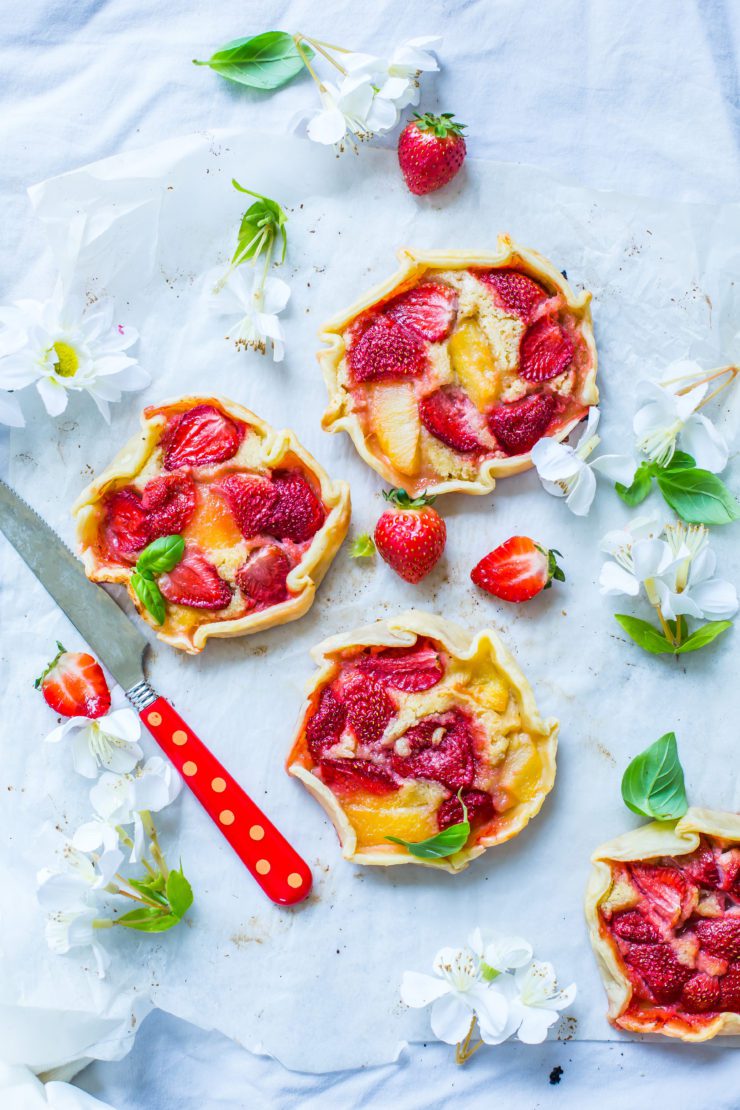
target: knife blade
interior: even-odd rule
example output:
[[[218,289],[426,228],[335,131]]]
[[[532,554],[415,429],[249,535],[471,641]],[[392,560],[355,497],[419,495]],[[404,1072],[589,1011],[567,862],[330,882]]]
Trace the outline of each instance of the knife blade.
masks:
[[[0,529],[93,651],[115,677],[147,727],[266,894],[277,904],[288,905],[302,901],[311,890],[312,876],[306,863],[167,701],[150,686],[145,677],[143,658],[147,642],[105,590],[88,579],[83,566],[39,514],[0,478]]]

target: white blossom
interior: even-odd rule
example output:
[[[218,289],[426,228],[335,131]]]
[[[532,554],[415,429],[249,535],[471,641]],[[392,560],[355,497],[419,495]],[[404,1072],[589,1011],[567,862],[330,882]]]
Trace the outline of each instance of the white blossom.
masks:
[[[150,758],[132,774],[117,775],[112,773],[104,773],[90,791],[90,799],[96,813],[108,824],[126,826],[134,824],[134,849],[131,856],[132,861],[140,860],[145,842],[141,811],[157,812],[167,806],[177,797],[181,787],[181,780],[173,766],[161,757],[155,756]]]
[[[560,1012],[574,1001],[577,989],[575,983],[562,990],[558,989],[554,969],[551,963],[533,960],[528,965],[517,969],[513,975],[502,976],[493,983],[491,989],[507,999],[509,1014],[506,1025],[494,1043],[500,1043],[516,1033],[520,1041],[529,1044],[537,1044],[545,1040],[549,1029],[557,1020]]]
[[[350,74],[356,76],[364,75],[370,79],[376,91],[377,98],[392,103],[399,111],[410,105],[418,105],[420,97],[419,75],[423,72],[437,71],[440,67],[432,51],[440,45],[442,40],[437,36],[427,36],[413,39],[397,47],[388,58],[358,53],[343,57],[343,64]]]
[[[637,399],[642,403],[634,417],[633,426],[638,448],[651,461],[662,467],[669,463],[679,445],[695,459],[698,467],[718,473],[727,465],[729,450],[724,438],[707,417],[697,411],[707,393],[709,386],[707,381],[701,382],[681,395],[679,391],[687,386],[687,382],[703,373],[696,363],[682,362],[672,365],[671,370],[680,372],[678,379],[659,384],[651,381],[640,381],[637,386]]]
[[[709,547],[708,530],[702,525],[686,526],[682,521],[665,527],[667,545],[673,556],[673,561],[657,580],[655,585],[662,615],[670,621],[682,615],[714,620],[730,618],[738,611],[738,599],[735,586],[728,581],[715,577],[716,553]]]
[[[116,321],[114,303],[107,297],[85,306],[81,298],[66,295],[60,282],[49,301],[22,300],[0,310],[0,391],[17,391],[34,384],[49,415],[57,417],[67,408],[69,392],[87,392],[107,422],[110,418],[109,403],[119,401],[123,392],[141,390],[150,383],[150,375],[140,367],[135,359],[124,353],[138,340],[135,330]],[[11,415],[17,411],[11,400]]]
[[[483,933],[480,928],[476,928],[469,938],[468,945],[479,959],[481,971],[484,979],[490,980],[501,974],[526,965],[531,961],[533,954],[532,946],[523,937]]]
[[[544,437],[536,443],[531,452],[532,460],[545,490],[552,495],[565,498],[567,506],[575,515],[583,516],[588,513],[596,493],[596,479],[594,471],[602,472],[614,481],[629,486],[634,478],[635,464],[631,458],[617,455],[603,455],[587,461],[600,442],[596,432],[600,417],[598,408],[590,407],[587,423],[576,447],[558,441],[551,437]]]
[[[284,335],[278,316],[287,305],[291,292],[288,284],[276,277],[270,276],[264,277],[261,267],[255,266],[249,279],[247,267],[237,267],[217,280],[214,272],[207,276],[207,286],[210,290],[209,306],[217,315],[234,317],[234,321],[225,337],[234,342],[237,348],[250,348],[265,353],[268,343],[272,345],[273,360],[280,363],[284,356]]]
[[[479,959],[471,949],[442,948],[436,955],[433,964],[434,976],[408,971],[404,973],[401,985],[401,1000],[412,1008],[421,1008],[431,1005],[431,1026],[436,1037],[446,1043],[456,1045],[468,1035],[472,1019],[477,1018],[483,1041],[497,1038],[505,1027],[508,1017],[508,1005],[503,995],[494,991],[481,977]]]
[[[79,774],[91,779],[96,778],[100,767],[116,773],[125,773],[133,770],[144,752],[138,742],[141,734],[141,725],[137,714],[128,707],[114,710],[104,717],[93,719],[86,717],[71,717],[54,729],[46,738],[47,742],[57,743],[73,731],[72,754],[74,768]]]

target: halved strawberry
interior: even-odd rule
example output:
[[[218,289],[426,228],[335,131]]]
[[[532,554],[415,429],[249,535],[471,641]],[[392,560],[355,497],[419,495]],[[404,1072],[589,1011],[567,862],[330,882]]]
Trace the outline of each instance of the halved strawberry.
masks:
[[[392,767],[396,773],[406,778],[419,779],[429,779],[456,791],[463,787],[470,787],[475,777],[475,762],[472,736],[467,718],[459,711],[453,710],[447,713],[432,715],[423,719],[404,734],[402,738],[409,750],[409,754],[404,756],[395,751],[392,757]]]
[[[616,936],[623,940],[635,943],[646,943],[653,944],[661,941],[661,936],[652,924],[637,910],[630,910],[613,915],[610,926]]]
[[[147,513],[147,520],[150,539],[182,533],[188,524],[194,510],[196,501],[196,491],[194,483],[187,473],[174,473],[155,477],[150,480],[145,487],[142,496],[142,504]]]
[[[542,382],[553,378],[564,372],[571,363],[575,349],[573,341],[569,335],[554,317],[546,316],[538,320],[527,329],[520,343],[519,375],[526,380],[534,382]]]
[[[695,854],[682,864],[683,869],[691,880],[705,889],[716,890],[720,883],[720,874],[714,854],[710,848],[700,848]]]
[[[262,608],[277,604],[287,599],[288,595],[286,580],[291,568],[291,563],[286,553],[275,544],[267,544],[250,552],[245,563],[236,571],[235,578],[237,584],[252,608]]]
[[[421,422],[430,433],[450,448],[461,453],[471,453],[482,449],[477,430],[478,413],[466,393],[459,389],[445,387],[423,398],[418,405]]]
[[[631,868],[632,878],[645,896],[648,903],[656,912],[672,926],[687,918],[696,903],[698,893],[696,888],[678,868],[671,866],[643,865],[634,864]]]
[[[662,943],[657,945],[639,944],[630,944],[624,956],[626,962],[640,976],[635,984],[636,994],[644,999],[661,1003],[670,1003],[678,999],[686,983],[693,975],[693,971],[679,962],[669,944]]]
[[[89,653],[67,652],[61,643],[57,642],[58,653],[35,682],[35,688],[40,689],[49,707],[61,716],[99,718],[109,711],[111,704],[110,692],[103,672],[98,662]]]
[[[132,488],[123,488],[107,496],[104,502],[105,514],[101,530],[102,543],[107,557],[112,560],[133,563],[142,549],[150,542],[149,523],[140,493]]]
[[[262,534],[271,534],[269,530],[273,520],[279,497],[273,482],[269,478],[256,475],[232,474],[219,483],[216,487],[225,499],[231,510],[241,531],[247,540]]]
[[[389,773],[369,760],[342,758],[338,759],[322,759],[319,765],[323,780],[334,788],[350,792],[362,791],[374,794],[385,794],[398,790],[400,785],[394,781]]]
[[[467,818],[472,828],[489,822],[493,817],[495,812],[492,798],[488,793],[474,789],[461,791],[462,799],[467,809]],[[457,796],[453,795],[441,804],[436,814],[437,824],[440,831],[450,826],[462,822],[464,814],[462,804]]]
[[[360,742],[371,745],[379,741],[395,712],[395,708],[385,691],[384,687],[369,675],[351,674],[345,682],[342,691],[342,695],[347,714],[347,721]]]
[[[680,1005],[687,1013],[701,1013],[717,1009],[720,997],[720,981],[716,978],[707,974],[701,973],[688,980],[683,988],[680,1000]]]
[[[381,315],[367,328],[349,350],[347,358],[353,378],[358,382],[373,381],[396,377],[418,377],[424,374],[429,365],[424,342],[418,333],[403,326],[389,316]]]
[[[726,917],[715,919],[705,919],[697,922],[695,928],[701,947],[712,955],[731,960],[740,960],[740,917]]]
[[[450,287],[436,283],[424,283],[397,297],[387,305],[385,310],[392,318],[430,342],[439,342],[449,335],[455,318],[458,300],[456,291]]]
[[[296,543],[305,542],[312,538],[323,524],[326,514],[322,503],[312,487],[300,471],[277,472],[273,474],[274,485],[278,495],[278,499],[269,532],[277,538],[290,540]]]
[[[723,1011],[740,1012],[740,963],[733,963],[720,981],[720,1009]]]
[[[559,552],[544,548],[528,537],[514,536],[486,555],[473,569],[470,574],[472,582],[494,596],[510,602],[521,602],[529,600],[551,585],[553,579],[562,581],[566,578],[556,559]]]
[[[230,603],[232,594],[228,583],[221,578],[215,566],[207,560],[200,550],[192,546],[186,546],[185,554],[180,562],[169,572],[158,577],[158,586],[163,596],[172,603],[198,608],[218,610],[226,608]]]
[[[169,471],[185,466],[204,466],[226,461],[236,454],[247,429],[244,424],[235,422],[214,406],[204,404],[196,406],[173,419],[168,425],[160,441],[164,452],[164,468]]]
[[[528,395],[518,402],[499,405],[488,414],[488,426],[501,448],[510,456],[525,454],[545,435],[558,407],[557,399],[550,393],[542,393]]]
[[[328,749],[334,746],[339,740],[345,724],[347,714],[344,705],[339,701],[331,687],[326,687],[321,693],[317,708],[306,724],[305,732],[309,750],[314,760],[319,761]]]
[[[432,645],[423,643],[412,648],[389,648],[360,658],[357,664],[358,670],[372,675],[384,686],[407,692],[418,692],[429,689],[436,685],[443,676],[444,666],[439,653]]]
[[[535,312],[548,298],[548,293],[536,282],[526,274],[510,268],[502,268],[497,270],[478,272],[477,277],[492,290],[494,301],[503,311],[516,314],[528,324]]]

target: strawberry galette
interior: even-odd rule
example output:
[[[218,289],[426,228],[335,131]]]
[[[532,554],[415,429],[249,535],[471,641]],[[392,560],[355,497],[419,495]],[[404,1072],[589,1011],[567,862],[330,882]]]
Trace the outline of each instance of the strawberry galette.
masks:
[[[487,493],[494,487],[496,477],[515,474],[531,466],[530,450],[542,436],[564,439],[598,400],[596,381],[597,358],[592,332],[589,293],[576,294],[559,271],[537,252],[518,246],[502,235],[496,253],[471,255],[460,252],[399,252],[400,270],[326,325],[319,334],[329,347],[318,354],[331,400],[322,422],[326,430],[348,432],[363,459],[389,482],[408,491]]]
[[[541,719],[530,687],[511,655],[491,629],[473,636],[442,618],[411,610],[347,634],[329,638],[311,652],[320,669],[310,686],[287,768],[315,795],[335,824],[345,858],[367,864],[388,865],[416,862],[457,872],[489,847],[514,837],[540,809],[554,782],[557,721]],[[471,828],[467,842],[454,855],[432,861],[419,859],[405,847],[388,841],[391,836],[415,844],[463,821],[463,801]]]
[[[73,509],[87,575],[95,581],[125,583],[136,607],[164,641],[192,653],[200,651],[208,638],[242,635],[296,619],[310,609],[316,589],[346,534],[350,512],[349,488],[345,482],[333,482],[290,431],[276,431],[249,410],[233,402],[211,397],[183,397],[143,411],[141,432],[127,444],[112,463],[82,494]],[[179,535],[185,541],[181,556],[173,565],[145,556],[154,540]],[[152,582],[159,599],[161,622],[151,601]]]
[[[590,934],[609,999],[608,1019],[618,1028],[643,1033],[660,1033],[687,1041],[703,1041],[720,1034],[740,1034],[740,815],[691,808],[676,824],[653,822],[601,846],[593,855],[594,866],[587,890],[586,909]]]

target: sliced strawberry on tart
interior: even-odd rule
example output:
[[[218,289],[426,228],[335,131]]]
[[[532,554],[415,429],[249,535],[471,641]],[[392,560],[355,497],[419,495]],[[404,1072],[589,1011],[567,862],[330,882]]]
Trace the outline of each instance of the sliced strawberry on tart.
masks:
[[[618,1028],[641,1033],[658,1033],[688,1041],[704,1041],[712,1037],[740,1033],[740,816],[692,808],[675,824],[664,822],[645,825],[598,848],[593,857],[594,869],[587,889],[586,910],[591,940],[607,990],[610,1021]]]
[[[496,479],[531,467],[530,449],[545,435],[563,440],[598,400],[596,351],[592,332],[589,293],[576,294],[560,271],[537,252],[518,246],[503,235],[494,254],[468,255],[461,252],[420,253],[400,251],[401,270],[326,325],[319,335],[329,346],[318,355],[331,399],[322,423],[326,430],[348,432],[361,456],[388,481],[413,495],[423,491],[485,493],[494,487]]]
[[[320,669],[311,686],[286,768],[319,800],[335,825],[345,858],[364,864],[389,865],[414,862],[458,872],[487,848],[515,836],[539,810],[554,781],[557,722],[540,718],[529,683],[495,633],[487,629],[474,637],[444,619],[414,610],[323,642],[311,652]],[[451,856],[430,860],[421,859],[409,848],[463,821],[465,814],[471,828],[465,844]]]
[[[289,431],[276,431],[253,413],[233,402],[211,397],[186,397],[144,410],[141,434],[130,441],[106,470],[82,494],[74,508],[82,556],[90,579],[125,584],[141,615],[156,628],[161,639],[188,652],[200,652],[209,636],[238,636],[298,618],[311,606],[317,587],[346,534],[351,510],[347,483],[332,481]]]

